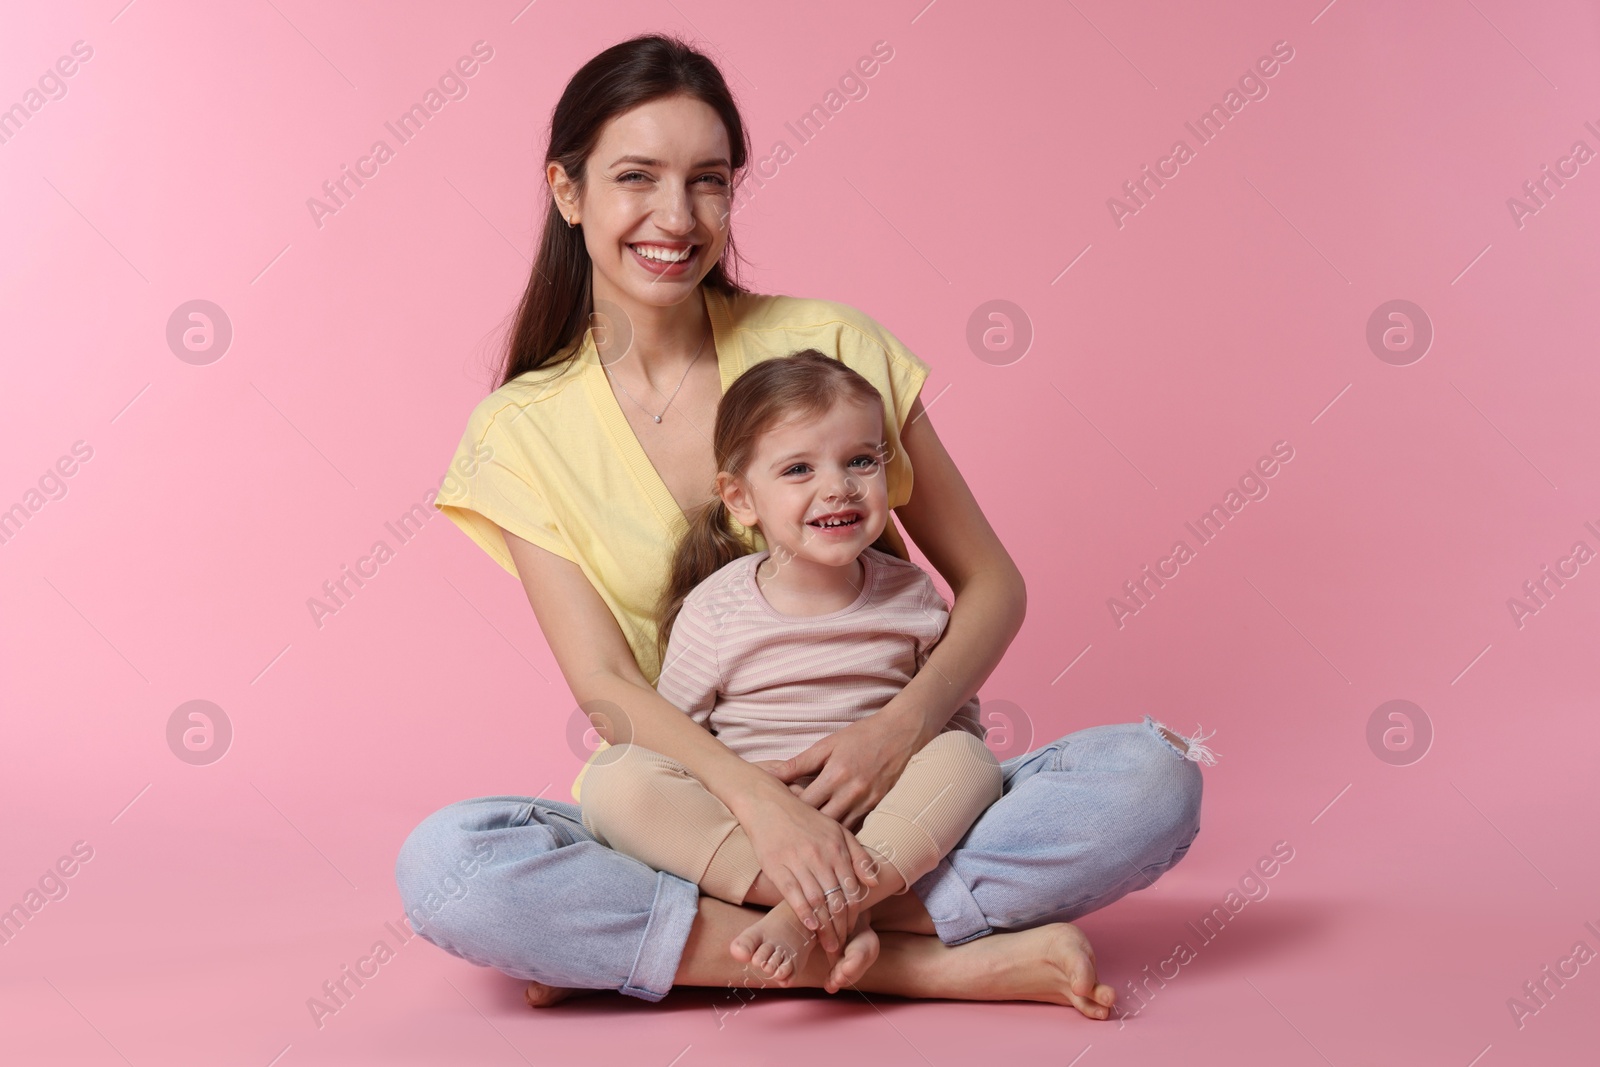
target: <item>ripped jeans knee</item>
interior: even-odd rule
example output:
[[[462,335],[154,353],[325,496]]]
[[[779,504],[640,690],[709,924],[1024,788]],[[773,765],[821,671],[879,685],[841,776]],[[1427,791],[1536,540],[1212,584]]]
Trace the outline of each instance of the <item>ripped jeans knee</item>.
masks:
[[[1187,737],[1172,730],[1164,724],[1146,715],[1144,721],[1158,737],[1176,753],[1187,760],[1203,763],[1208,766],[1216,764],[1216,756],[1203,742],[1214,735],[1215,731],[1210,734],[1202,733],[1198,724],[1194,735]]]

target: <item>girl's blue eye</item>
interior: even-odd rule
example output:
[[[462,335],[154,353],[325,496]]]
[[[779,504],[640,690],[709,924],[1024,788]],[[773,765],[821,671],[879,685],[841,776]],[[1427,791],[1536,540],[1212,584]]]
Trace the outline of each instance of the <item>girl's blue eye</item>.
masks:
[[[852,465],[864,464],[868,467],[878,466],[878,458],[870,455],[861,455],[850,461]],[[808,465],[804,463],[798,463],[783,471],[784,476],[809,469]]]

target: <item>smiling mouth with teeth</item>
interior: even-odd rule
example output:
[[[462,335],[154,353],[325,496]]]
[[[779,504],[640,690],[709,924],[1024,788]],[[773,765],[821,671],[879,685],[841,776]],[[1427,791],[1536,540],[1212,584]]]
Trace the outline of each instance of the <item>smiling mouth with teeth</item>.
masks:
[[[859,514],[855,514],[846,519],[834,518],[830,519],[816,520],[807,524],[825,529],[842,527],[857,524],[861,518]]]
[[[629,248],[642,257],[653,261],[667,263],[675,263],[682,262],[690,258],[696,251],[699,246],[692,246],[683,249],[673,250],[651,245],[637,245],[629,244]]]

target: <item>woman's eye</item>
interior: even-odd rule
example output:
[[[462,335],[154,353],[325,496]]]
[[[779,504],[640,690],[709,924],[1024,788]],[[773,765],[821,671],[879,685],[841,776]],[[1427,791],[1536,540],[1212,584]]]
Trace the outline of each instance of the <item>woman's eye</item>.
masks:
[[[634,183],[633,179],[649,180],[650,176],[641,172],[626,172],[615,179],[620,183]],[[710,178],[710,184],[720,187],[726,187],[729,183],[718,174],[706,174],[696,181],[703,181]]]

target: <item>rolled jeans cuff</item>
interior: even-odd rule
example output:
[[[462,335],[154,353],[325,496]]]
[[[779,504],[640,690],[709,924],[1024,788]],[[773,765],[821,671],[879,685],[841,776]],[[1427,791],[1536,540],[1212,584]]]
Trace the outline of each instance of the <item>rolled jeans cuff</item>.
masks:
[[[699,889],[695,884],[666,872],[658,872],[657,887],[650,914],[634,964],[626,982],[619,991],[625,995],[657,1003],[671,990],[680,959],[698,910]]]
[[[913,890],[922,901],[934,923],[937,935],[944,944],[954,946],[994,932],[969,889],[954,870],[946,856],[933,869],[914,884]]]

